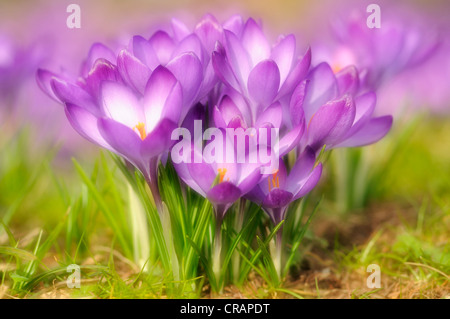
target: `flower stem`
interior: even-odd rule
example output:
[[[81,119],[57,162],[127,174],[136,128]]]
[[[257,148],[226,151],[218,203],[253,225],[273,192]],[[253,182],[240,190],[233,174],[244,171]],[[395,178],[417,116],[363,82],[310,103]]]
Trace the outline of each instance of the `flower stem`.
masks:
[[[239,209],[238,214],[236,217],[235,229],[238,234],[242,230],[243,225],[246,202],[245,198],[241,198],[240,201]],[[236,250],[232,257],[233,279],[236,284],[239,280],[240,257],[240,255],[239,254]]]
[[[282,277],[282,272],[281,274],[282,268],[281,266],[282,262],[282,233],[283,227],[281,227],[278,231],[275,237],[275,252],[273,260],[275,269],[277,273],[277,274],[280,281]]]
[[[218,287],[219,287],[223,286],[220,284],[221,270],[221,254],[222,244],[221,231],[221,227],[222,221],[217,220],[216,223],[216,228],[214,240],[213,253],[212,259],[213,263],[213,272],[215,276]]]
[[[160,215],[163,211],[162,202],[158,186],[158,165],[159,161],[156,157],[156,159],[152,159],[150,162],[150,176],[146,178],[147,183],[151,191],[157,210]]]

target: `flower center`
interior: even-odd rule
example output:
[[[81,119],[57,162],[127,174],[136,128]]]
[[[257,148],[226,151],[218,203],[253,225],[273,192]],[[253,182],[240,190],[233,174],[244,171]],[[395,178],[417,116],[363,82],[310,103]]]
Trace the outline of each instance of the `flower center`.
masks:
[[[223,182],[225,175],[227,171],[227,169],[225,168],[218,168],[219,178],[219,184]]]
[[[278,170],[276,170],[272,175],[272,177],[269,177],[268,180],[268,185],[269,193],[272,189],[273,188],[279,188],[279,179],[277,175],[278,174]]]
[[[145,124],[141,122],[140,122],[132,129],[136,129],[137,130],[139,134],[141,139],[143,140],[147,137],[146,136]]]

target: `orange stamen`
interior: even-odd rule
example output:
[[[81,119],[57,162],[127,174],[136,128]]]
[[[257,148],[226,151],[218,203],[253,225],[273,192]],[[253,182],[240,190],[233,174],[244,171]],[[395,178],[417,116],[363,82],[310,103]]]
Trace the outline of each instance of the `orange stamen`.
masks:
[[[224,179],[225,175],[227,171],[227,169],[225,168],[218,168],[219,176],[219,183],[222,183]]]
[[[341,69],[342,71],[342,68],[340,64],[336,64],[332,66],[332,70],[334,74],[335,72],[335,74],[339,72]]]
[[[272,180],[270,177],[268,180],[268,188],[270,192],[273,188],[279,188],[279,179],[277,175],[278,174],[278,170],[276,170],[272,175]]]
[[[132,129],[136,129],[139,133],[141,139],[144,140],[146,137],[145,124],[141,122],[140,122]]]
[[[314,113],[311,117],[311,118],[308,123],[307,128],[308,131],[309,129],[311,122],[314,117],[316,113]]]

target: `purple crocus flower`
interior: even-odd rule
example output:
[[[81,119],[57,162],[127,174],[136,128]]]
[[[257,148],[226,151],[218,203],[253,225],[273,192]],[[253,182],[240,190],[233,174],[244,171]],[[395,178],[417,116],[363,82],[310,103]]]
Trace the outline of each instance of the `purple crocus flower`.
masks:
[[[279,224],[285,217],[286,211],[290,203],[304,196],[308,193],[315,187],[319,180],[322,172],[322,163],[316,164],[315,162],[316,158],[314,152],[311,148],[307,148],[299,157],[290,172],[288,173],[285,165],[282,159],[280,159],[279,168],[271,175],[264,179],[245,196],[247,198],[261,206],[263,210],[267,213],[275,225]]]
[[[59,76],[48,71],[38,70],[38,84],[51,96],[64,104],[67,117],[75,130],[88,140],[120,155],[134,165],[143,173],[152,190],[155,201],[159,206],[159,194],[157,190],[157,165],[162,155],[169,150],[173,142],[170,138],[171,132],[179,125],[181,112],[183,105],[183,97],[182,86],[172,72],[164,66],[158,66],[151,72],[143,91],[138,91],[135,86],[130,86],[130,79],[141,79],[139,71],[135,73],[127,72],[128,79],[124,79],[122,69],[131,70],[132,61],[126,61],[122,51],[116,59],[112,51],[100,44],[96,44],[91,48],[88,58],[82,68],[82,77],[75,81],[64,75]],[[195,90],[194,87],[186,90]]]
[[[192,152],[190,158],[174,164],[176,170],[181,179],[190,187],[198,193],[209,200],[213,206],[218,226],[220,226],[223,219],[227,211],[235,201],[247,193],[260,181],[262,177],[260,169],[262,164],[245,162],[239,164],[235,159],[232,163],[218,162],[211,162],[203,153],[192,144]],[[194,162],[196,157],[202,159],[198,163]],[[224,132],[225,138],[227,138]]]
[[[382,16],[382,24],[380,28],[368,28],[367,23],[367,15],[365,6],[354,5],[339,16],[331,19],[335,44],[331,49],[329,44],[318,44],[316,58],[318,62],[328,61],[336,72],[349,65],[356,65],[361,71],[361,80],[364,87],[370,90],[377,89],[396,75],[421,64],[433,56],[439,44],[439,32],[434,26],[430,26],[430,21],[424,21],[423,16],[419,17],[408,8],[404,7],[398,7],[385,3],[382,8],[388,6],[390,10],[384,9]]]
[[[373,117],[376,100],[376,95],[372,92],[361,94],[358,89],[359,85],[359,77],[356,68],[350,66],[335,74],[327,63],[322,63],[311,70],[306,81],[302,82],[296,89],[291,100],[290,107],[291,117],[294,122],[299,117],[304,116],[306,123],[306,131],[300,143],[300,150],[304,150],[309,145],[316,153],[326,144],[328,149],[339,147],[353,147],[366,145],[376,142],[386,135],[392,124],[392,116]]]
[[[275,128],[279,129],[279,156],[283,156],[296,147],[300,140],[305,129],[304,121],[304,117],[299,117],[294,127],[289,130],[285,128],[285,124],[283,120],[283,107],[280,101],[275,102],[260,112],[253,123],[251,117],[251,111],[245,99],[240,93],[231,90],[221,98],[220,102],[213,110],[213,119],[216,127],[223,128],[231,128],[235,129],[240,128],[244,130],[251,128],[255,129],[258,135],[262,128],[267,129],[267,136],[270,136],[270,129]]]
[[[272,49],[261,28],[251,17],[242,27],[238,27],[232,30],[224,29],[224,42],[218,42],[211,58],[217,75],[227,87],[241,94],[249,108],[248,115],[250,122],[254,125],[259,114],[276,102],[291,94],[293,90],[306,75],[309,69],[311,58],[309,49],[303,57],[298,58],[296,50],[296,41],[294,35],[280,36],[278,43]]]
[[[183,90],[183,107],[180,119],[184,119],[192,106],[199,102],[204,103],[208,102],[214,104],[215,93],[214,88],[218,82],[211,60],[211,53],[216,42],[223,41],[224,30],[217,20],[211,15],[206,15],[196,26],[192,32],[180,21],[173,19],[171,32],[160,30],[156,32],[147,40],[140,36],[133,37],[127,48],[119,53],[117,65],[122,76],[127,83],[138,91],[143,92],[146,83],[153,69],[160,65],[167,67],[179,81]],[[231,18],[226,24],[231,23]]]
[[[6,108],[8,112],[13,111],[13,106],[16,107],[15,103],[19,94],[20,89],[24,87],[30,77],[35,73],[38,66],[44,59],[43,48],[37,42],[24,47],[19,46],[13,38],[5,34],[0,34],[0,107],[3,113]]]

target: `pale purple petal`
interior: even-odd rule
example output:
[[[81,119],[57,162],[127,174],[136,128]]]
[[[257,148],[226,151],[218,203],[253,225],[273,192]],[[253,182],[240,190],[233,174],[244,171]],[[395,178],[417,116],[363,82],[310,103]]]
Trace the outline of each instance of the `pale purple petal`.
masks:
[[[369,121],[358,131],[344,141],[336,145],[336,147],[355,147],[367,145],[371,144],[376,142],[385,136],[389,131],[392,125],[393,118],[389,115],[390,116],[385,116],[374,118]]]
[[[117,59],[117,63],[118,69],[120,73],[124,80],[142,94],[144,94],[145,87],[151,74],[151,70],[143,63],[138,59],[132,55],[126,50],[122,50],[119,54]]]
[[[341,70],[336,74],[336,77],[339,93],[341,95],[348,93],[353,95],[356,94],[359,87],[359,75],[357,69],[353,66],[348,66]]]
[[[310,72],[309,79],[308,89],[305,98],[303,106],[305,114],[306,120],[310,121],[312,116],[316,113],[319,108],[327,102],[335,98],[337,94],[337,85],[336,81],[335,76],[329,65],[326,63],[321,63],[315,68]]]
[[[247,22],[244,29],[242,37],[242,43],[249,55],[253,66],[254,66],[263,60],[270,58],[271,49],[269,44],[259,25],[251,18]]]
[[[177,40],[180,41],[191,34],[189,30],[185,24],[179,20],[175,18],[172,18],[171,23],[172,30]]]
[[[122,124],[132,128],[141,123],[145,123],[145,116],[141,104],[134,93],[130,89],[123,85],[113,82],[108,81],[102,83],[102,95],[103,107],[105,114],[112,119]]]
[[[278,68],[275,62],[271,60],[265,60],[257,64],[250,73],[248,80],[248,91],[252,99],[263,106],[267,106],[271,104],[276,95],[277,95],[280,82],[280,73]]]
[[[98,121],[98,126],[100,133],[108,144],[119,154],[124,157],[131,162],[136,166],[141,167],[142,158],[141,157],[141,147],[142,141],[139,137],[131,128],[111,119],[101,118]]]
[[[245,49],[242,43],[235,34],[225,29],[225,34],[226,44],[225,48],[226,52],[226,56],[229,64],[230,64],[234,74],[240,85],[238,91],[243,93],[247,86],[247,81],[251,68],[251,61],[249,56],[249,52]]]
[[[208,14],[202,19],[196,27],[194,32],[200,39],[207,52],[212,52],[214,49],[217,41],[223,42],[223,31],[222,27],[218,22],[213,16]]]
[[[310,121],[307,131],[308,137],[308,145],[312,147],[316,152],[318,150],[325,144],[330,147],[340,142],[340,141],[348,131],[353,123],[355,115],[355,109],[353,101],[349,95],[341,99],[329,102],[320,108],[314,115]]]
[[[287,77],[284,82],[281,82],[281,87],[276,98],[280,98],[288,94],[297,86],[299,82],[304,80],[309,70],[311,63],[311,52],[310,47],[305,54],[296,64],[292,69]]]
[[[174,129],[175,129],[179,126],[170,120],[166,119],[162,119],[157,125],[154,130],[150,132],[142,142],[141,151],[141,155],[145,158],[150,158],[154,157],[159,156],[164,152],[170,149],[170,148],[174,143],[176,141],[171,140],[171,135]]]
[[[286,189],[295,194],[299,192],[299,191],[303,185],[304,181],[312,171],[315,164],[316,159],[315,152],[311,148],[307,147],[299,157],[294,165],[291,170],[287,179],[287,184]]]
[[[220,80],[231,87],[240,92],[241,90],[240,84],[232,69],[231,68],[227,58],[222,50],[216,49],[212,54],[212,64],[216,74]]]
[[[305,117],[303,109],[303,105],[306,93],[307,87],[307,82],[303,80],[296,88],[292,94],[289,107],[289,112],[291,124],[294,126],[300,125],[301,123],[305,121]]]
[[[97,122],[98,118],[84,108],[78,106],[73,104],[67,103],[65,106],[65,112],[68,119],[74,129],[82,136],[88,140],[103,147],[107,149],[112,150],[111,146],[107,143],[100,133],[97,126]]]
[[[188,170],[192,178],[196,183],[200,187],[204,193],[208,193],[212,187],[218,173],[213,170],[210,164],[203,162],[201,163],[191,163],[187,164]]]
[[[165,65],[169,62],[172,56],[172,53],[175,48],[175,44],[173,40],[166,32],[162,31],[157,31],[149,40],[149,42],[157,56],[160,64]]]
[[[94,43],[91,47],[87,58],[84,62],[82,66],[82,74],[84,77],[88,76],[89,71],[91,70],[94,64],[97,59],[102,58],[107,60],[112,63],[116,63],[116,57],[113,51],[104,45],[100,43]]]
[[[198,93],[203,76],[203,67],[200,61],[196,55],[191,52],[178,56],[167,64],[167,69],[171,71],[181,85],[183,93],[183,106],[189,107],[193,104],[196,97]]]
[[[296,48],[296,42],[295,38],[292,34],[280,39],[278,44],[276,44],[271,53],[271,58],[277,65],[279,69],[280,73],[280,83],[283,84],[291,70],[292,65],[294,60]]]
[[[152,70],[156,68],[160,63],[159,59],[153,47],[149,41],[140,36],[134,36],[131,41],[130,50],[137,59],[138,59],[145,65]]]
[[[146,86],[144,98],[144,107],[147,126],[147,130],[151,131],[161,119],[166,101],[177,82],[175,76],[166,68],[162,66],[158,66],[153,72]]]
[[[101,59],[97,59],[94,65],[86,79],[85,79],[88,89],[95,98],[100,102],[101,94],[101,84],[105,81],[109,81],[122,82],[122,79],[118,71],[116,66],[112,64],[108,61],[104,59],[100,58]]]
[[[275,102],[275,103],[266,108],[258,117],[255,126],[257,128],[261,126],[266,123],[270,123],[273,127],[278,128],[282,127],[282,107],[280,103],[279,102]]]
[[[64,103],[69,103],[77,105],[86,109],[91,113],[97,116],[101,116],[102,112],[98,107],[92,96],[87,92],[83,89],[77,85],[71,83],[54,77],[51,81],[52,90],[57,98]]]
[[[294,195],[294,199],[297,199],[303,197],[307,194],[316,186],[320,179],[322,172],[322,165],[320,162],[304,183],[301,189]]]

